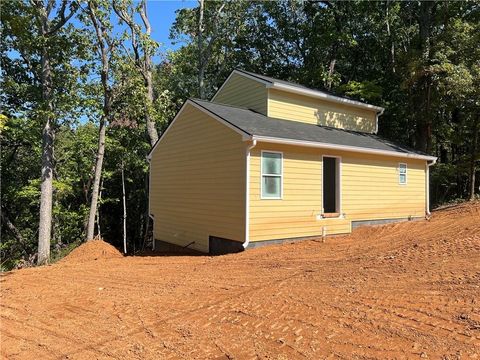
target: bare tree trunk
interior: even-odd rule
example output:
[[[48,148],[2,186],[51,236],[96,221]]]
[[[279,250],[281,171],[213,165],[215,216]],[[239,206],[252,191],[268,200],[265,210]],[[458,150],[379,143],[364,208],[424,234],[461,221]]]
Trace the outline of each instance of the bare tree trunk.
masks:
[[[96,220],[98,237],[102,238],[101,237],[101,231],[100,218],[100,214],[99,212],[102,195],[103,185],[103,178],[102,176],[100,184],[98,201],[96,215]]]
[[[390,14],[389,9],[390,5],[390,1],[387,1],[386,6],[386,22],[387,34],[391,44],[390,45],[390,51],[392,66],[392,73],[396,73],[395,52],[395,43],[393,39],[391,34],[390,23]]]
[[[98,146],[97,154],[96,159],[95,172],[93,184],[91,201],[90,206],[89,218],[87,230],[87,234],[86,239],[89,240],[93,239],[95,235],[94,231],[95,225],[95,216],[97,211],[99,194],[101,176],[102,174],[103,163],[105,147],[106,129],[105,119],[102,119],[100,124]]]
[[[197,39],[198,43],[198,84],[199,98],[204,100],[205,96],[205,86],[204,81],[206,62],[204,58],[203,44],[204,22],[204,0],[199,0],[199,14],[198,35]]]
[[[125,184],[124,171],[124,163],[122,159],[121,171],[122,185],[122,190],[123,210],[123,238],[124,252],[126,255],[127,251],[126,230],[126,221],[127,217],[126,208]]]
[[[333,77],[336,61],[336,59],[335,58],[330,61],[328,76],[327,85],[328,90],[331,90],[332,85],[333,81]]]
[[[473,132],[473,137],[471,150],[470,167],[470,195],[469,197],[470,201],[475,200],[475,195],[476,167],[475,165],[478,145],[478,141],[479,131],[478,127],[479,123],[479,119],[478,114],[474,121]]]
[[[52,224],[53,192],[53,174],[54,170],[53,155],[54,136],[55,132],[52,126],[50,119],[47,119],[42,136],[42,158],[41,181],[40,214],[38,244],[38,252],[37,263],[40,265],[48,263],[50,256],[50,247]]]
[[[146,120],[147,132],[150,140],[150,144],[153,148],[158,139],[158,133],[156,129],[154,120],[151,116],[151,108],[154,103],[154,97],[152,75],[152,54],[148,49],[144,49],[144,64],[145,74],[144,78],[147,91],[146,116]],[[151,26],[148,18],[147,11],[147,7],[146,0],[143,0],[140,9],[140,15],[144,24],[145,28],[145,33],[149,39],[151,35]]]
[[[101,80],[103,91],[104,104],[103,105],[103,113],[100,120],[99,136],[93,185],[86,239],[89,240],[94,239],[95,217],[98,205],[98,198],[104,158],[107,121],[111,112],[112,93],[108,83],[110,62],[107,54],[113,49],[113,45],[108,43],[108,39],[104,32],[106,28],[97,16],[94,4],[88,2],[88,14],[96,32],[97,38],[97,47],[101,56]]]
[[[31,0],[31,4],[35,9],[39,32],[42,38],[42,50],[40,63],[42,95],[42,109],[46,114],[45,125],[42,132],[41,185],[39,220],[38,251],[37,263],[41,265],[49,262],[52,225],[53,187],[54,165],[54,149],[55,127],[54,120],[52,117],[53,108],[52,103],[52,71],[47,40],[66,24],[76,11],[76,7],[72,8],[69,15],[65,17],[65,13],[68,1],[63,0],[59,5],[56,17],[53,22],[49,18],[53,2],[49,2],[46,4],[40,0]]]
[[[51,120],[52,104],[51,100],[52,88],[52,78],[49,54],[49,50],[46,43],[47,36],[49,29],[48,13],[42,2],[36,2],[37,10],[39,14],[40,31],[42,35],[43,39],[41,62],[41,77],[43,109],[46,114],[45,125],[42,132],[41,183],[40,209],[39,218],[38,254],[37,261],[39,265],[45,264],[49,262],[52,224],[53,193],[54,153],[54,144],[55,130]]]
[[[429,152],[431,148],[431,135],[432,121],[431,100],[432,80],[431,75],[427,73],[419,80],[421,84],[420,89],[420,97],[422,101],[419,105],[421,109],[417,109],[416,144],[416,148],[424,152]],[[422,66],[426,67],[430,59],[431,37],[431,22],[435,9],[436,3],[432,1],[425,1],[420,3],[420,8],[418,20],[419,28],[420,48],[423,65]]]
[[[1,222],[5,224],[7,228],[13,235],[17,241],[22,247],[25,253],[26,251],[26,244],[25,240],[20,232],[10,220],[5,212],[3,208],[0,210],[0,214]]]

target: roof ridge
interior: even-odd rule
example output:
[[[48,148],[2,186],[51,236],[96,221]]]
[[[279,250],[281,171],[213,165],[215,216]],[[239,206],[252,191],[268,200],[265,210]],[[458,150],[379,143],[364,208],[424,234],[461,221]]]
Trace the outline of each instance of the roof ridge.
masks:
[[[271,85],[276,83],[281,85],[290,86],[305,90],[310,91],[316,92],[324,94],[328,96],[334,97],[352,102],[358,103],[358,105],[369,106],[380,108],[380,106],[374,105],[367,102],[363,100],[357,99],[344,94],[338,94],[330,90],[322,88],[317,88],[308,86],[295,82],[289,80],[285,80],[277,78],[270,76],[259,74],[253,72],[238,68],[233,69],[246,75],[254,77],[261,81],[270,83]]]

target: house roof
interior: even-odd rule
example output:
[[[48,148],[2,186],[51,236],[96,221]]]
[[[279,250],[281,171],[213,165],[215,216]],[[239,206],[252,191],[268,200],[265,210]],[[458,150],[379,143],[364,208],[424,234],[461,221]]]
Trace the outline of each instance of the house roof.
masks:
[[[295,145],[311,146],[344,150],[376,153],[395,156],[414,157],[432,161],[436,158],[415,150],[399,145],[373,134],[353,131],[275,118],[271,118],[249,109],[222,104],[196,99],[189,100],[208,113],[215,116],[240,133],[253,139],[269,142],[288,143]]]
[[[227,82],[230,77],[234,74],[241,75],[262,83],[266,85],[266,87],[285,91],[322,99],[333,102],[340,103],[356,107],[367,109],[381,113],[384,111],[384,108],[369,104],[342,96],[332,94],[323,90],[312,89],[299,84],[270,77],[254,73],[240,69],[234,69],[227,79],[212,98],[212,101]]]

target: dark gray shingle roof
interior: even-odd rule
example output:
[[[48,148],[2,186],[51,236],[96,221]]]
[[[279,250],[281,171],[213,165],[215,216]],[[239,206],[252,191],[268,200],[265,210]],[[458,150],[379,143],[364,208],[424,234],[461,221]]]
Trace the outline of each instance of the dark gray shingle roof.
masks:
[[[351,131],[294,121],[272,118],[245,108],[236,107],[197,99],[190,99],[191,101],[219,117],[248,135],[255,136],[268,137],[301,141],[305,141],[344,146],[350,146],[376,150],[392,151],[406,154],[412,154],[428,156],[425,154],[394,143],[373,134]]]

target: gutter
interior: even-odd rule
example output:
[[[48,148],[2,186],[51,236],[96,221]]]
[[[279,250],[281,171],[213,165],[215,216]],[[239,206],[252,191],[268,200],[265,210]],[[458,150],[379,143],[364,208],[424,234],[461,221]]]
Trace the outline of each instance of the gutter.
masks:
[[[148,185],[148,215],[152,222],[153,223],[154,222],[154,218],[151,213],[150,210],[151,210],[150,205],[151,193],[150,195],[151,189],[151,158],[150,154],[146,156],[146,159],[149,165]],[[153,235],[152,247],[152,251],[156,250],[155,249],[155,239]],[[148,227],[146,230],[148,231]]]
[[[425,169],[426,169],[426,180],[425,178],[426,184],[425,203],[426,217],[430,217],[431,216],[430,207],[430,200],[429,193],[430,189],[429,184],[429,171],[430,167],[436,164],[437,160],[437,158],[436,158],[429,163],[427,162]]]
[[[307,96],[318,98],[326,100],[337,103],[344,104],[374,111],[383,113],[384,108],[364,103],[354,100],[344,98],[332,95],[319,91],[308,89],[298,87],[280,83],[276,82],[267,87]]]
[[[379,117],[383,115],[385,109],[383,107],[381,110],[376,113],[376,118],[375,129],[374,134],[377,134],[379,129]]]
[[[250,222],[249,215],[249,207],[250,173],[250,152],[257,144],[257,140],[252,138],[252,143],[247,146],[246,151],[246,169],[245,173],[246,175],[245,182],[246,180],[245,187],[245,240],[242,245],[245,250],[248,246],[250,241],[249,236],[249,226]]]
[[[275,143],[289,145],[302,146],[316,148],[328,149],[342,151],[350,151],[360,153],[389,156],[405,158],[425,160],[428,161],[436,161],[436,157],[425,155],[410,153],[404,153],[395,151],[387,150],[381,150],[352,146],[344,145],[340,145],[325,143],[309,141],[303,141],[281,138],[277,138],[261,136],[252,136],[251,139],[263,142],[271,143]]]

